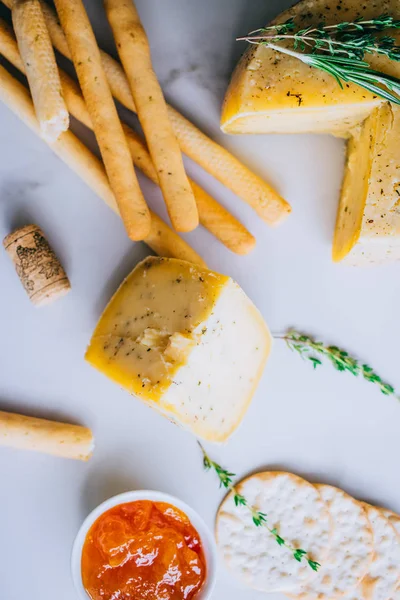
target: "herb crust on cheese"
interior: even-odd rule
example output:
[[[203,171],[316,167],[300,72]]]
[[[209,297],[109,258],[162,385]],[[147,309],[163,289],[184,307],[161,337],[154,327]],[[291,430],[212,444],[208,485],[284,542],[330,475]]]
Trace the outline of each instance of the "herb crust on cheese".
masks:
[[[345,83],[342,89],[330,74],[308,66],[295,58],[263,46],[251,46],[243,56],[234,73],[224,101],[221,122],[222,130],[228,133],[325,133],[348,138],[347,162],[337,220],[332,259],[336,261],[345,259],[348,264],[361,265],[400,259],[400,173],[400,153],[397,149],[400,139],[400,110],[353,83]],[[299,26],[315,25],[323,22],[328,25],[362,17],[366,19],[388,13],[396,19],[400,19],[400,3],[396,0],[373,0],[368,2],[356,0],[302,0],[282,14],[272,23],[281,23],[292,17]],[[375,69],[400,78],[400,63],[379,55],[366,55],[366,59]],[[400,40],[399,32],[395,30],[389,34]]]
[[[124,388],[175,422],[185,427],[203,439],[218,442],[226,440],[241,422],[261,377],[271,346],[271,335],[261,315],[240,287],[230,278],[180,260],[150,257],[138,265],[123,283],[106,308],[96,328],[86,354],[86,359],[95,367]]]

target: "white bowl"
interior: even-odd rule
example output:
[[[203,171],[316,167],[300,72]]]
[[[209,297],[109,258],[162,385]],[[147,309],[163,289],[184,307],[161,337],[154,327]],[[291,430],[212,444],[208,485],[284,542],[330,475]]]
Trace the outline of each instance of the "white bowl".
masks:
[[[172,505],[179,509],[187,515],[191,523],[198,533],[201,541],[207,568],[206,579],[199,593],[194,600],[206,600],[210,599],[215,584],[217,559],[216,554],[216,545],[214,539],[207,526],[200,516],[190,507],[178,498],[169,495],[158,491],[142,490],[137,490],[120,494],[109,499],[102,503],[87,516],[79,530],[73,545],[71,561],[72,576],[75,587],[81,600],[88,600],[89,597],[82,583],[81,568],[81,559],[83,546],[88,532],[95,521],[105,512],[113,507],[124,503],[133,502],[139,500],[149,500],[155,502],[164,502]]]

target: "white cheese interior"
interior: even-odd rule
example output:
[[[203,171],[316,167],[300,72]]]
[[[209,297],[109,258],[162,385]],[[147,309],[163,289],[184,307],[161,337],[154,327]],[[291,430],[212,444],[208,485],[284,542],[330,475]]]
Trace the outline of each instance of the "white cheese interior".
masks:
[[[172,383],[162,398],[160,406],[164,411],[179,415],[179,422],[191,428],[199,437],[221,441],[227,438],[240,422],[250,402],[263,370],[265,362],[271,346],[271,336],[260,314],[239,286],[230,279],[221,293],[209,318],[196,328],[194,334],[199,340],[192,350],[187,363],[178,370]]]
[[[230,134],[243,133],[248,134],[320,133],[332,134],[338,137],[348,137],[348,131],[367,117],[373,108],[377,106],[377,101],[372,103],[326,107],[322,106],[303,109],[299,115],[297,108],[281,110],[272,110],[243,112],[238,116],[224,123],[222,129]]]

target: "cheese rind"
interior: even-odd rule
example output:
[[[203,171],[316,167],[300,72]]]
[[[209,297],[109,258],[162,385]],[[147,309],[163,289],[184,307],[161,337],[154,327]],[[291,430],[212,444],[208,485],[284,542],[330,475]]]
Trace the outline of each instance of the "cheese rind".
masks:
[[[374,113],[360,126],[355,129],[347,145],[347,153],[345,171],[342,187],[340,201],[337,213],[332,255],[334,262],[338,262],[344,259],[349,252],[356,246],[359,241],[363,219],[363,215],[367,199],[371,172],[374,147],[376,143],[377,123],[377,113],[379,109],[375,109]]]
[[[225,441],[241,422],[261,377],[271,346],[271,336],[261,315],[240,287],[230,278],[179,260],[150,257],[138,265],[113,297],[103,314],[94,333],[86,354],[87,360],[114,381],[174,421],[189,429],[199,437],[216,442]]]

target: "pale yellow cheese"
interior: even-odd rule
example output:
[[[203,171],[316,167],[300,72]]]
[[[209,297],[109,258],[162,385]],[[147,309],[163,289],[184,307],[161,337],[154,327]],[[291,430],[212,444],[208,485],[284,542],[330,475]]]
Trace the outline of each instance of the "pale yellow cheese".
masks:
[[[343,181],[340,201],[337,214],[332,255],[335,262],[342,260],[353,248],[359,241],[364,210],[368,194],[374,148],[376,143],[378,115],[379,107],[377,107],[365,121],[354,129],[347,146],[347,152],[345,172]]]
[[[198,436],[211,441],[224,441],[239,425],[255,391],[270,350],[271,336],[260,314],[239,286],[228,277],[180,260],[150,257],[137,266],[116,293],[105,310],[94,333],[85,358],[111,379],[171,419],[191,430]]]
[[[220,127],[227,133],[327,133],[350,138],[347,154],[348,158],[337,220],[333,252],[334,261],[345,259],[351,264],[362,265],[400,258],[399,223],[397,203],[400,198],[397,191],[398,171],[397,149],[400,141],[400,127],[397,107],[392,109],[381,99],[355,84],[347,83],[341,88],[333,77],[317,69],[308,66],[295,58],[261,46],[250,46],[235,71],[225,98]],[[374,0],[367,2],[356,0],[303,0],[280,15],[274,22],[281,23],[292,17],[302,27],[323,22],[328,25],[361,17],[368,19],[386,13],[400,20],[400,3],[396,0]],[[400,77],[400,63],[381,56],[367,55],[366,58],[375,69]],[[400,33],[395,30],[390,32],[400,43]]]
[[[333,248],[333,260],[338,261],[345,259],[346,263],[354,265],[376,263],[400,259],[400,153],[399,149],[400,133],[400,108],[387,103],[376,109],[362,125],[358,126],[348,145],[348,157],[337,219]]]

